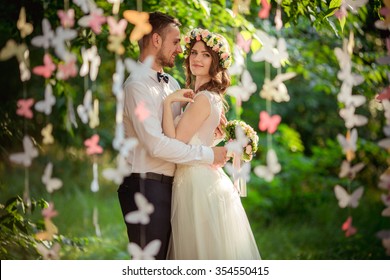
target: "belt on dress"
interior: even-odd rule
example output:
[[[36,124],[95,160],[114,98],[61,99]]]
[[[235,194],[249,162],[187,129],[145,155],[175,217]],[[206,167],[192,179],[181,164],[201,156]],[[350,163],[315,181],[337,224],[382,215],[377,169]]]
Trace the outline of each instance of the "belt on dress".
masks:
[[[174,177],[170,176],[162,175],[164,174],[159,174],[151,172],[146,172],[148,173],[132,173],[129,177],[129,178],[133,178],[148,179],[158,181],[162,183],[168,184],[172,184],[173,182]]]

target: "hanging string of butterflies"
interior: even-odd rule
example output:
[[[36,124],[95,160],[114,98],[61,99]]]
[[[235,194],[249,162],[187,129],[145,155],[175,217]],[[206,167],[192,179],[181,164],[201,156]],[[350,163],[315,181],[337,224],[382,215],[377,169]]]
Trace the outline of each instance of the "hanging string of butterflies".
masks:
[[[257,62],[264,62],[279,70],[279,74],[272,79],[269,76],[267,70],[263,86],[259,93],[260,97],[265,99],[267,103],[267,110],[260,111],[258,127],[260,131],[267,133],[267,147],[266,164],[254,167],[254,174],[268,182],[272,181],[275,175],[281,171],[281,166],[278,160],[276,152],[272,147],[271,138],[272,134],[276,132],[281,120],[281,116],[277,114],[272,114],[270,105],[272,101],[277,102],[288,102],[290,99],[286,85],[283,82],[295,77],[296,73],[280,73],[281,68],[288,59],[288,56],[285,39],[271,36],[261,30],[257,30],[253,36],[255,40],[254,41],[248,33],[243,31],[238,33],[236,39],[236,43],[233,49],[234,63],[229,70],[229,74],[241,77],[239,83],[228,88],[227,94],[235,98],[237,107],[241,107],[242,102],[246,102],[257,89],[250,73],[246,68],[245,59],[250,50],[255,50],[251,57],[252,61]],[[261,8],[258,14],[259,19],[268,19],[271,11],[271,3],[265,0],[261,2]],[[283,26],[279,0],[276,11],[275,20],[275,24],[276,30],[280,30]],[[238,11],[245,13],[245,8],[249,1],[235,1],[236,6]],[[247,172],[239,172],[247,181],[250,174],[250,169],[246,168]],[[261,48],[255,48],[255,42],[261,42]]]
[[[385,138],[379,141],[378,144],[381,148],[385,149],[388,154],[390,154],[390,85],[389,85],[378,94],[375,99],[375,102],[381,104],[385,118],[385,126],[383,127],[383,131]],[[379,179],[378,188],[385,192],[381,194],[381,200],[385,207],[381,213],[382,217],[390,218],[390,163],[388,160],[388,168],[380,175]],[[375,22],[375,26],[379,29],[386,30],[390,30],[390,0],[384,0],[384,7],[380,10],[380,14],[385,18]],[[386,229],[378,232],[377,237],[381,239],[382,243],[387,255],[390,255],[390,229]],[[390,65],[390,37],[386,38],[387,55],[383,57],[377,58],[377,63]],[[390,84],[390,74],[388,73],[388,79]]]

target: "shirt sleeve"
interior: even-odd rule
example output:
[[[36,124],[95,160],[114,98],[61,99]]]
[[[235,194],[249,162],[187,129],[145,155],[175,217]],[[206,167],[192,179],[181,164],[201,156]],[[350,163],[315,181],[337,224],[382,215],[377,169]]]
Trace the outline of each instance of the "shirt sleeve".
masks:
[[[129,117],[132,123],[139,140],[144,146],[150,156],[158,158],[178,164],[212,164],[214,160],[214,156],[213,151],[210,147],[198,145],[188,145],[180,141],[168,137],[163,134],[161,120],[159,116],[160,106],[160,96],[154,96],[142,83],[133,81],[125,86],[124,110]],[[140,114],[146,118],[141,121],[139,117]]]

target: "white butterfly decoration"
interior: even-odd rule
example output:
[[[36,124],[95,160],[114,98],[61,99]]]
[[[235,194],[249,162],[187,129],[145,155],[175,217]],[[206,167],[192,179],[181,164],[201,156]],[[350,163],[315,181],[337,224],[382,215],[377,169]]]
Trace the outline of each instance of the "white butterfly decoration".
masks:
[[[50,144],[54,143],[54,139],[52,135],[53,125],[50,123],[49,123],[41,130],[41,134],[43,137],[43,141],[42,139],[43,144]]]
[[[366,102],[366,97],[362,95],[352,95],[352,86],[351,86],[346,83],[342,83],[341,88],[341,90],[337,96],[338,101],[344,103],[346,107],[348,107],[352,106],[356,108],[362,105]]]
[[[88,122],[90,111],[92,111],[92,92],[89,88],[84,95],[83,104],[78,105],[76,110],[82,122],[85,124]]]
[[[248,101],[250,97],[257,89],[257,85],[253,81],[252,77],[250,73],[246,68],[242,73],[239,85],[231,86],[227,89],[227,94],[241,101]]]
[[[93,179],[90,186],[92,192],[96,192],[99,191],[98,173],[98,165],[95,161],[93,164]]]
[[[225,145],[227,152],[228,156],[232,157],[233,156],[241,157],[241,156],[243,152],[243,147],[245,147],[248,143],[248,139],[245,134],[243,130],[240,126],[236,126],[235,131],[235,135],[236,139],[229,141]]]
[[[356,145],[357,140],[358,138],[358,134],[356,128],[354,128],[351,130],[350,137],[346,137],[340,134],[337,135],[337,139],[340,144],[342,147],[344,153],[353,152],[355,152],[357,148]]]
[[[130,73],[133,75],[131,76],[143,77],[148,75],[149,69],[151,69],[152,65],[153,65],[154,59],[152,56],[148,56],[143,62],[144,63],[138,63],[130,58],[126,58],[125,61],[126,70]]]
[[[125,218],[126,222],[136,224],[140,223],[141,224],[145,225],[149,223],[151,218],[148,216],[154,212],[154,208],[153,204],[149,203],[147,199],[145,198],[143,194],[142,194],[138,192],[134,195],[135,204],[137,205],[138,210],[130,212],[129,213],[125,215]]]
[[[242,52],[239,47],[235,44],[234,47],[233,55],[234,59],[234,62],[232,66],[228,68],[228,71],[229,75],[241,75],[243,71],[246,67],[245,64],[245,60]]]
[[[386,138],[384,139],[383,139],[379,141],[378,142],[378,146],[380,146],[380,147],[390,151],[390,138]]]
[[[340,69],[341,69],[338,73],[337,75],[338,79],[342,81],[347,85],[353,87],[351,86],[356,86],[360,84],[364,81],[364,78],[360,75],[352,73],[352,63],[348,49],[348,42],[349,41],[345,40],[343,45],[343,49],[339,48],[335,48],[334,51],[339,63]]]
[[[143,249],[137,244],[132,242],[128,244],[128,251],[131,256],[133,260],[154,260],[160,249],[161,245],[161,241],[157,239],[155,239],[146,245],[144,249]]]
[[[98,99],[94,99],[93,108],[90,112],[89,110],[89,125],[92,129],[96,127],[100,124],[99,113],[99,103]]]
[[[281,171],[281,166],[279,162],[276,154],[274,150],[273,149],[269,149],[267,153],[266,159],[267,165],[261,165],[257,166],[254,168],[254,172],[258,177],[262,178],[266,181],[268,182],[272,181],[275,175]]]
[[[48,19],[47,18],[43,18],[42,23],[42,27],[43,35],[35,36],[37,37],[32,38],[31,43],[33,45],[37,47],[42,47],[46,50],[50,47],[51,43],[51,41],[54,37],[54,33],[51,27],[51,25]]]
[[[118,154],[116,160],[117,161],[117,165],[116,169],[112,168],[108,168],[103,170],[103,177],[109,180],[114,182],[118,185],[122,183],[123,182],[123,178],[131,174],[131,167],[126,160],[126,158],[120,154]]]
[[[32,164],[32,159],[38,156],[38,151],[34,146],[29,136],[25,135],[23,139],[23,142],[24,152],[20,153],[11,154],[9,158],[10,158],[11,162],[18,164],[22,164],[23,166],[28,167]]]
[[[355,178],[356,174],[362,170],[364,168],[365,164],[363,163],[359,163],[351,167],[350,163],[346,160],[345,159],[342,163],[340,172],[339,173],[339,177],[342,178],[347,177],[352,180],[353,179]]]
[[[86,50],[83,46],[81,49],[83,63],[81,67],[80,68],[80,76],[84,77],[85,76],[89,73],[89,74],[91,81],[95,81],[98,73],[99,68],[101,61],[101,59],[98,53],[96,45],[95,45],[90,48]],[[90,65],[89,67],[89,63],[90,61]]]
[[[122,4],[123,0],[107,0],[107,2],[113,4],[113,6],[112,13],[115,14],[113,15],[118,14],[120,5],[121,2]]]
[[[340,208],[344,208],[349,207],[355,208],[359,205],[359,201],[363,194],[365,188],[361,187],[360,187],[354,191],[351,195],[342,187],[340,185],[336,185],[334,189],[334,191],[335,195],[338,200],[338,204]]]
[[[59,243],[57,243],[53,244],[51,248],[46,247],[44,244],[40,243],[39,242],[36,246],[38,251],[42,256],[44,260],[57,260],[61,257],[59,255],[61,247]]]
[[[46,188],[46,190],[50,193],[51,193],[56,190],[60,189],[63,185],[63,181],[57,178],[52,178],[53,164],[50,162],[47,164],[42,177],[41,178],[43,184],[45,184]]]
[[[56,28],[55,36],[51,39],[51,44],[54,49],[54,51],[59,58],[65,61],[69,61],[68,57],[73,55],[67,50],[67,48],[65,42],[69,41],[77,37],[77,31],[72,29],[64,29],[61,25]]]
[[[56,99],[54,95],[53,94],[52,87],[50,83],[48,83],[45,88],[45,99],[41,101],[36,102],[35,105],[34,104],[36,110],[40,112],[44,112],[46,115],[50,115],[52,111],[52,108],[56,102]]]
[[[23,81],[28,81],[31,77],[31,73],[29,69],[29,51],[26,44],[24,43],[18,45],[13,39],[9,39],[11,40],[8,40],[5,46],[0,52],[0,61],[7,60],[14,56],[16,57],[19,63],[20,77],[22,82]]]
[[[247,183],[250,179],[250,175],[251,167],[250,162],[244,162],[243,164],[239,169],[235,168],[233,164],[229,162],[227,164],[226,162],[225,168],[227,172],[233,179],[233,181],[240,179],[242,179],[246,181]]]
[[[121,59],[117,59],[116,62],[116,70],[114,74],[113,75],[113,84],[112,88],[113,94],[117,97],[117,101],[122,100],[123,100],[123,88],[124,78],[125,66],[122,60]]]
[[[369,0],[342,0],[341,7],[343,7],[350,10],[353,13],[357,13],[357,10],[365,5],[368,1]]]
[[[290,100],[290,96],[288,95],[288,91],[286,86],[283,82],[287,80],[289,80],[296,76],[296,73],[292,72],[287,72],[289,73],[282,73],[275,76],[275,77],[272,81],[266,78],[264,82],[263,86],[260,92],[260,96],[265,99],[268,100],[272,101],[273,100],[278,103],[283,102],[287,102]]]
[[[91,10],[96,9],[96,5],[94,1],[92,0],[73,0],[73,3],[80,7],[82,11],[86,14],[90,12]]]
[[[355,107],[351,106],[350,107],[344,108],[340,110],[339,115],[344,119],[346,128],[350,129],[354,127],[359,127],[364,125],[367,124],[368,120],[368,118],[362,115],[355,114]]]
[[[252,61],[257,62],[261,61],[265,61],[271,64],[275,68],[279,68],[287,61],[288,57],[285,38],[275,39],[277,38],[269,36],[264,32],[259,30],[255,33],[255,37],[257,36],[259,40],[263,45],[262,48],[252,55]]]
[[[389,169],[382,174],[381,175],[379,179],[380,179],[380,181],[378,187],[384,190],[386,190],[390,192],[390,169]]]

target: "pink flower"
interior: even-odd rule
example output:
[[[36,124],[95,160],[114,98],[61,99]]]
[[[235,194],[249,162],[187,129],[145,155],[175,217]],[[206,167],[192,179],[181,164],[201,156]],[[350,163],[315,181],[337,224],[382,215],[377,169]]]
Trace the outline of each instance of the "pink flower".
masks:
[[[184,37],[184,40],[186,44],[189,44],[191,40],[190,37],[186,37],[188,36]]]
[[[207,30],[202,30],[201,35],[202,37],[206,37],[209,36],[210,32]]]
[[[221,58],[224,59],[228,58],[229,56],[229,54],[227,53],[223,53],[222,55],[221,53]]]
[[[249,155],[250,153],[251,155],[252,150],[252,146],[251,145],[247,145],[245,149],[245,153]]]
[[[196,36],[196,41],[197,41],[201,40],[201,36],[199,35]]]

